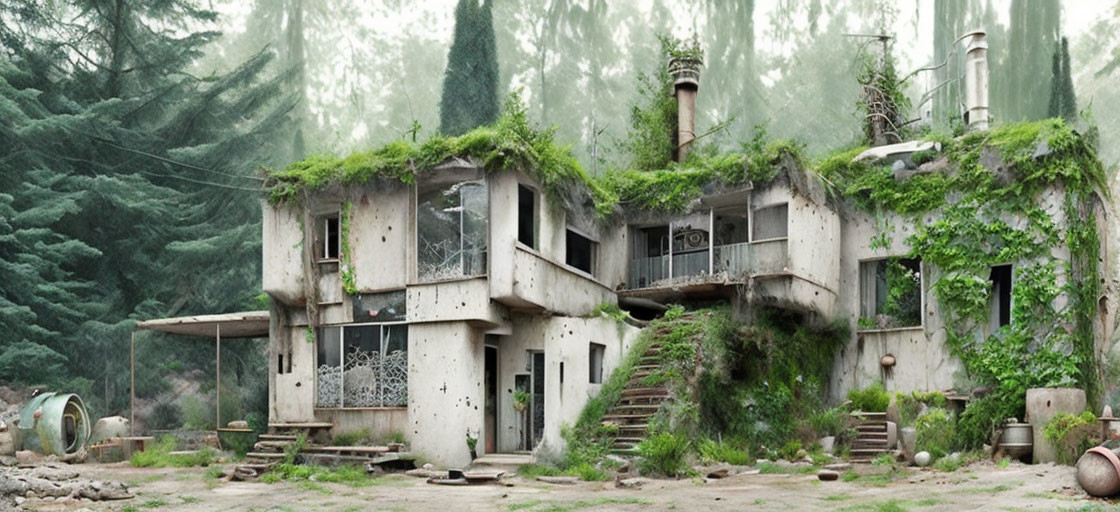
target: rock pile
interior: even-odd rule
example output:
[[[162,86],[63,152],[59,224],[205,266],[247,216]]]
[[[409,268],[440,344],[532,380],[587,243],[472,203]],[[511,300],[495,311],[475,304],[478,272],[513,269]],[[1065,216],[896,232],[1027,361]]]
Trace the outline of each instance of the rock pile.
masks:
[[[119,482],[92,480],[80,478],[78,473],[60,465],[45,465],[31,468],[0,467],[0,503],[9,504],[21,504],[28,499],[48,499],[57,501],[76,500],[91,500],[96,501],[126,499],[133,497],[126,485]]]

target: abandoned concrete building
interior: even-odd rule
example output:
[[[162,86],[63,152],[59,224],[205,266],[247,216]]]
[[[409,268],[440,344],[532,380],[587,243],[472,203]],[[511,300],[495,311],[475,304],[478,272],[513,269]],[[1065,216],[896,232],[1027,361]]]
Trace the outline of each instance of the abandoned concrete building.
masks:
[[[309,192],[300,204],[263,202],[263,287],[273,300],[270,339],[270,422],[330,422],[335,433],[369,427],[375,434],[402,432],[413,450],[439,464],[458,467],[471,460],[466,437],[476,439],[479,454],[560,448],[562,426],[571,423],[624,357],[641,328],[593,313],[604,303],[635,312],[686,299],[726,301],[745,320],[760,306],[800,312],[808,322],[843,318],[852,328],[851,338],[836,357],[830,394],[838,401],[850,389],[881,381],[891,391],[952,389],[962,364],[948,350],[944,317],[930,285],[935,268],[907,256],[906,237],[914,232],[914,218],[888,212],[875,216],[829,194],[821,178],[791,158],[775,164],[780,168],[767,182],[733,185],[710,182],[682,214],[626,206],[608,221],[598,218],[592,205],[555,196],[528,169],[491,171],[472,159],[450,158],[431,168],[418,170],[412,183],[386,179],[326,186]],[[1026,261],[1013,257],[991,268],[988,333],[1010,322],[1014,268]],[[682,153],[689,145],[696,76],[678,80]],[[931,143],[882,148],[872,157],[898,160],[913,168],[912,154],[938,149]],[[1041,206],[1056,225],[1066,222],[1060,183],[1042,195]],[[1070,250],[1060,243],[1050,251],[1055,260],[1070,261]],[[892,275],[901,275],[909,287],[887,286]],[[517,406],[517,390],[529,394],[527,407]],[[933,223],[940,217],[935,210],[918,221]],[[883,310],[890,287],[893,311]],[[1008,218],[1012,226],[1032,220]]]

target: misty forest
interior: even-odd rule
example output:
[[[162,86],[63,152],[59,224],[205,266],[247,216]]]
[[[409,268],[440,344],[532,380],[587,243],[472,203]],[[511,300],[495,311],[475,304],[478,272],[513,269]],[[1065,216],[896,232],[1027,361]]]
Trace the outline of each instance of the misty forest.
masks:
[[[633,220],[628,208],[703,216],[703,244],[734,239],[737,225],[695,205],[705,182],[763,184],[790,161],[819,175],[829,201],[847,201],[876,227],[904,225],[937,208],[967,235],[920,230],[908,241],[914,252],[881,265],[878,310],[859,305],[844,327],[770,308],[735,328],[714,319],[756,307],[650,294],[632,311],[614,296],[593,312],[638,317],[637,309],[655,308],[653,327],[693,319],[747,346],[736,370],[698,374],[695,417],[720,447],[734,437],[753,458],[807,458],[819,470],[810,441],[828,432],[805,425],[845,399],[841,389],[865,388],[872,380],[828,375],[852,360],[782,352],[762,342],[811,344],[843,355],[850,333],[920,325],[928,296],[959,309],[938,335],[962,363],[945,367],[998,399],[973,394],[958,413],[962,450],[985,447],[996,423],[1024,414],[1027,388],[1069,386],[1084,389],[1093,412],[1120,394],[1102,336],[1104,288],[1117,279],[1106,258],[1097,271],[1095,251],[1108,252],[1115,224],[1056,235],[1021,200],[962,178],[914,173],[941,196],[893,183],[890,169],[846,162],[865,149],[916,140],[939,141],[935,150],[921,148],[906,163],[926,169],[930,151],[945,151],[952,166],[992,160],[988,152],[970,153],[976,119],[968,119],[966,35],[980,28],[986,33],[986,105],[995,148],[1026,126],[1077,140],[1046,149],[1094,170],[1081,173],[1015,161],[1034,172],[1014,194],[1036,194],[1034,177],[1068,180],[1063,218],[1084,219],[1098,197],[1114,212],[1120,132],[1120,3],[1047,0],[707,0],[612,2],[601,0],[161,0],[6,0],[0,3],[0,399],[13,410],[36,389],[80,394],[91,419],[120,414],[145,431],[212,430],[236,419],[263,433],[278,414],[270,409],[270,364],[277,365],[268,337],[222,340],[219,383],[214,339],[135,329],[144,320],[249,311],[271,311],[273,336],[291,314],[303,315],[307,341],[321,344],[328,331],[311,329],[328,308],[281,300],[262,283],[271,207],[313,204],[315,190],[356,184],[360,175],[416,186],[421,209],[428,204],[418,171],[466,154],[492,167],[530,161],[549,202],[562,198],[572,220],[581,197],[590,217]],[[1007,205],[991,218],[1020,215],[1032,221],[1012,225],[1067,248],[1071,274],[1032,291],[1073,304],[1044,327],[1019,320],[1051,314],[1012,306],[1008,322],[971,321],[999,307],[998,292],[950,296],[950,287],[999,282],[994,265],[1046,256],[997,229],[967,223],[988,202]],[[536,405],[521,405],[523,436],[488,447],[487,427],[467,428],[469,452],[530,451],[553,427],[533,427]],[[608,256],[605,227],[567,232],[568,264],[594,275]],[[350,199],[332,230],[341,230],[340,260],[342,289],[356,312],[375,289],[348,268]],[[680,69],[669,62],[702,61],[688,143],[678,138]],[[740,415],[765,418],[754,406],[794,411],[785,432],[808,432],[797,446]],[[602,430],[581,431],[589,408],[600,418],[610,407],[591,400],[580,419],[565,420],[566,474],[582,471],[568,426],[595,438]],[[750,412],[705,402],[706,387],[728,389]],[[963,339],[1017,339],[1043,340],[998,353]],[[889,365],[908,363],[896,351],[871,371],[893,394]],[[899,272],[930,290],[925,300],[890,283]],[[469,211],[468,187],[452,188],[442,198]],[[447,230],[464,252],[471,216]],[[416,328],[408,333],[408,365],[421,365]],[[570,251],[593,238],[595,267]],[[460,266],[437,271],[471,276],[470,262],[450,251]],[[607,350],[590,358],[610,367],[626,359]],[[496,266],[501,250],[493,239],[480,253]],[[693,444],[677,450],[731,463]],[[710,273],[730,249],[699,262]],[[803,366],[806,378],[779,370],[785,363]],[[839,282],[839,288],[863,286],[863,274]],[[1082,275],[1097,288],[1064,288]],[[890,185],[857,175],[882,171]],[[1023,362],[996,371],[999,356]],[[422,384],[412,381],[410,400],[421,400]],[[679,169],[697,179],[660,179]],[[927,276],[918,258],[945,271]],[[658,466],[651,474],[696,474]],[[666,275],[680,275],[684,264],[674,259]],[[538,233],[524,242],[544,254]],[[1013,292],[1016,305],[1041,299]],[[677,431],[677,410],[671,411],[668,432]],[[640,236],[655,236],[647,216]],[[956,200],[977,202],[960,214]],[[871,248],[892,246],[885,234]],[[331,355],[318,345],[319,365]]]

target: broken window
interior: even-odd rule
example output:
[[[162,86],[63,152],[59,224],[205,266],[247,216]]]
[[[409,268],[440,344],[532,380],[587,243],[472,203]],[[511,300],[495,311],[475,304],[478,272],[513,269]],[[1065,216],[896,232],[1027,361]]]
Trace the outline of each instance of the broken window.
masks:
[[[371,294],[360,294],[353,297],[353,319],[355,323],[374,322],[389,322],[406,320],[406,295],[404,290]]]
[[[630,264],[630,272],[629,287],[633,289],[648,287],[653,283],[669,277],[669,256],[670,248],[669,227],[665,225],[637,229],[633,231],[633,259]]]
[[[991,328],[993,332],[1004,326],[1010,325],[1011,319],[1012,265],[1000,265],[991,267],[990,278],[992,289],[989,301],[991,314]]]
[[[427,191],[421,191],[418,195],[417,228],[417,277],[423,281],[432,281],[485,274],[487,258],[488,220],[488,201],[486,184],[482,181],[465,181]]]
[[[538,222],[537,211],[537,195],[534,190],[524,185],[518,185],[518,241],[525,245],[534,249],[538,248],[536,243],[537,237],[537,226]]]
[[[750,268],[751,252],[748,242],[750,233],[747,210],[744,206],[740,208],[722,210],[715,213],[714,220],[714,244],[713,271],[735,273],[746,271]]]
[[[784,203],[776,205],[762,208],[753,211],[752,234],[751,241],[759,241],[784,238],[788,237],[788,203]]]
[[[321,247],[320,260],[335,260],[339,259],[340,251],[340,220],[337,214],[321,217],[321,225],[319,233],[319,239]]]
[[[318,369],[317,374],[316,406],[321,408],[356,407],[407,407],[408,391],[407,373],[408,367],[408,346],[407,324],[368,324],[324,327],[318,329],[317,344]]]
[[[605,345],[594,343],[589,343],[589,382],[595,384],[602,383],[603,371],[603,362],[605,351]]]
[[[921,267],[920,260],[907,258],[888,258],[860,262],[860,299],[861,317],[858,324],[861,329],[879,329],[920,326],[922,319]]]
[[[711,261],[709,251],[710,238],[709,229],[712,218],[710,212],[695,213],[674,221],[671,225],[673,258],[671,268],[671,277],[675,278],[702,275],[708,273]]]
[[[597,253],[597,243],[581,235],[568,228],[566,235],[566,264],[590,275],[594,275],[595,260]]]

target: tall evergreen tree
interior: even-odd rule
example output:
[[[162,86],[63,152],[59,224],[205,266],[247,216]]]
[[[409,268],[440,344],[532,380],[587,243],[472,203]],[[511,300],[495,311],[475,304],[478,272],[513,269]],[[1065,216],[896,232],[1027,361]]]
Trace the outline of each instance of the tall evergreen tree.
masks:
[[[1073,121],[1077,116],[1077,109],[1070,68],[1068,42],[1068,38],[1062,37],[1060,44],[1056,44],[1052,59],[1052,70],[1050,96],[1048,111],[1048,117],[1060,117],[1067,121]]]
[[[452,45],[449,53],[440,106],[441,132],[451,135],[461,134],[475,127],[493,122],[497,119],[499,112],[498,66],[490,0],[485,0],[480,5],[477,0],[459,0],[455,14],[456,21]]]
[[[1007,121],[1037,120],[1046,117],[1049,93],[1049,86],[1046,79],[1052,49],[1058,41],[1061,23],[1061,6],[1057,0],[1012,0],[1010,11],[1010,26],[1008,32],[1007,60],[1011,65],[1005,67],[1008,74],[1005,80],[1006,93],[1001,93],[1009,102],[1003,113],[996,112],[994,117]]]
[[[276,149],[276,129],[294,104],[284,93],[284,79],[261,76],[272,55],[262,52],[228,74],[199,79],[187,71],[217,33],[193,29],[211,23],[216,15],[190,0],[135,2],[124,0],[71,0],[48,3],[22,1],[0,5],[0,98],[4,143],[0,145],[0,175],[27,185],[5,187],[0,206],[14,213],[0,231],[0,259],[20,266],[20,279],[0,286],[0,309],[7,302],[16,305],[0,311],[0,326],[32,320],[35,327],[19,339],[36,339],[74,364],[68,370],[105,386],[99,411],[118,410],[127,402],[127,393],[110,393],[111,387],[126,390],[127,366],[126,345],[131,318],[242,309],[260,288],[259,195],[255,167],[269,164]],[[178,354],[197,352],[179,348]]]

